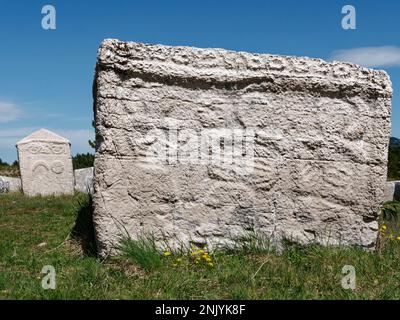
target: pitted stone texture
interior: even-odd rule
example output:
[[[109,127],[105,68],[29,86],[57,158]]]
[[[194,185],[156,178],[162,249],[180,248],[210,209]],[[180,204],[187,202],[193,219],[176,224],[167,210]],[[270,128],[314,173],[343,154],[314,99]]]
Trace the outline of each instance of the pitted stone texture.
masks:
[[[23,192],[28,196],[43,195],[51,195],[74,194],[74,179],[69,141],[58,135],[45,129],[40,129],[17,143],[18,154]]]
[[[78,169],[74,170],[75,182],[75,190],[85,193],[93,194],[93,167],[91,167],[89,168]]]
[[[228,51],[220,49],[205,49],[151,45],[106,39],[99,48],[94,87],[95,113],[98,144],[95,163],[94,194],[94,217],[100,253],[107,254],[126,231],[134,238],[151,232],[161,243],[164,239],[174,246],[184,242],[202,243],[206,241],[213,246],[229,244],[231,240],[249,232],[262,233],[280,244],[283,239],[305,243],[357,245],[373,248],[377,235],[377,216],[384,196],[391,109],[391,82],[385,72],[363,68],[353,64],[336,62],[328,63],[323,60]],[[211,136],[213,130],[240,130],[252,140],[248,161],[225,165],[203,162],[199,163],[185,162],[173,157],[166,161],[152,162],[150,155],[161,151],[166,139],[172,154],[197,151],[197,145],[191,139],[194,132]],[[168,128],[172,128],[184,136],[171,141]]]

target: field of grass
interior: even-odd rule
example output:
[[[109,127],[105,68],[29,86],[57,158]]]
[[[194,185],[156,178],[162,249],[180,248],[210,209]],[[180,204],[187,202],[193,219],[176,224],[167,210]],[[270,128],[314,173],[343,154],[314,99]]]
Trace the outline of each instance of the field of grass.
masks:
[[[29,198],[17,193],[0,195],[0,299],[400,299],[400,240],[396,240],[398,230],[394,212],[400,207],[394,202],[384,218],[393,222],[382,222],[380,251],[368,252],[355,248],[324,248],[317,246],[306,247],[290,246],[281,254],[258,249],[250,246],[236,252],[228,251],[211,254],[194,249],[188,253],[156,252],[150,243],[125,242],[121,256],[107,259],[103,261],[93,256],[90,234],[82,241],[82,232],[90,227],[84,223],[82,216],[87,210],[88,199],[86,195],[78,194],[72,197],[43,197]],[[343,265],[354,265],[356,272],[356,290],[343,289],[341,283]],[[56,271],[56,290],[42,289],[41,282],[44,276],[41,272],[44,265],[53,265]],[[78,226],[76,223],[78,212],[81,213]],[[83,247],[82,243],[90,244]]]

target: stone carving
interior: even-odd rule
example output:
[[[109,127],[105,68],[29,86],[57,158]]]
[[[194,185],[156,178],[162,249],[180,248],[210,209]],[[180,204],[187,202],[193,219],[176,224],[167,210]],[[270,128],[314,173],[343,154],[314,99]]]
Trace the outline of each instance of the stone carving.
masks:
[[[54,173],[59,174],[63,173],[64,169],[64,163],[61,161],[54,161],[51,165],[51,169]]]
[[[0,193],[5,193],[9,192],[10,188],[10,186],[9,182],[4,179],[3,180],[0,176]]]
[[[0,189],[4,190],[1,192],[0,193],[9,192],[15,192],[20,191],[21,187],[21,182],[20,178],[16,177],[0,176],[0,185],[1,185],[4,187],[0,187]]]
[[[65,147],[62,145],[57,144],[51,145],[50,145],[43,143],[33,143],[28,149],[29,152],[33,154],[53,154],[51,153],[58,154],[65,153],[66,151]]]
[[[93,167],[91,167],[89,168],[78,169],[74,170],[75,180],[75,190],[77,190],[81,192],[93,194]]]
[[[33,133],[29,136],[20,141],[17,145],[23,192],[28,195],[32,196],[37,195],[49,195],[74,194],[74,180],[70,150],[70,144],[68,140],[57,135],[45,129],[42,129]]]
[[[205,49],[151,45],[105,39],[98,52],[94,93],[98,148],[96,156],[94,186],[94,217],[100,253],[107,254],[126,231],[134,238],[151,232],[161,244],[165,239],[172,245],[179,245],[180,241],[197,243],[206,241],[212,246],[230,243],[231,237],[237,237],[249,231],[268,235],[278,246],[283,239],[306,243],[357,245],[372,249],[377,237],[377,216],[383,200],[386,178],[387,144],[389,140],[392,90],[390,81],[386,73],[347,63],[331,62],[316,59],[235,52],[218,49]]]

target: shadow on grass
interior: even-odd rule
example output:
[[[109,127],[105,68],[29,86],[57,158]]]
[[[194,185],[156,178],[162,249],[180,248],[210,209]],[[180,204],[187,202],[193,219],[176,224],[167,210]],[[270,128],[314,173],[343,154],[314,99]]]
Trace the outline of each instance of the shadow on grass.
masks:
[[[76,217],[75,224],[71,232],[71,236],[74,240],[78,241],[81,246],[83,253],[88,256],[97,257],[97,248],[95,238],[95,234],[93,222],[93,217],[92,198],[90,195],[78,200],[78,204],[76,208]]]

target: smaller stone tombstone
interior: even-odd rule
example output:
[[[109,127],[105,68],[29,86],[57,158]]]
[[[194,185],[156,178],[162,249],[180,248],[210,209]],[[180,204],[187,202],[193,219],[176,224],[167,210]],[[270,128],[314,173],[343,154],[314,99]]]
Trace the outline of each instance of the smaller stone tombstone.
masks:
[[[70,142],[66,139],[52,132],[45,129],[40,129],[17,143],[18,154],[23,191],[27,196],[44,195],[49,195],[74,194],[74,179],[70,147]]]
[[[9,192],[10,187],[9,182],[4,179],[1,176],[0,178],[0,193],[5,193]]]

